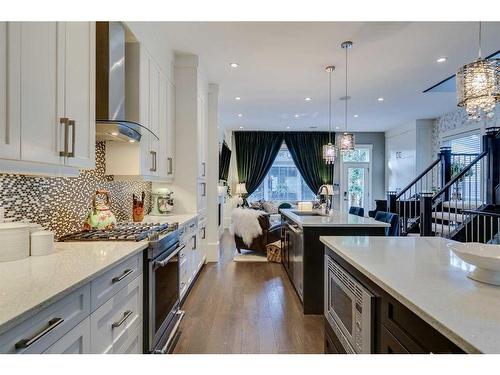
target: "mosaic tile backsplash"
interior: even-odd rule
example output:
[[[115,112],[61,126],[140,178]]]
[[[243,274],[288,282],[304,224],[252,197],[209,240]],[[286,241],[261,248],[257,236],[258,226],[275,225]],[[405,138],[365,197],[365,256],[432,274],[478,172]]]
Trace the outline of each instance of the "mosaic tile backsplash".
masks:
[[[82,229],[82,224],[90,210],[93,193],[98,189],[104,189],[110,191],[111,209],[118,221],[132,221],[132,194],[140,195],[143,190],[146,194],[145,207],[150,207],[151,183],[142,181],[115,181],[112,176],[105,176],[105,142],[96,142],[96,169],[81,171],[80,176],[75,178],[55,177],[39,177],[22,175],[0,174],[0,206],[5,208],[5,218],[13,218],[17,221],[24,220],[41,224],[46,229],[54,231],[56,237]]]

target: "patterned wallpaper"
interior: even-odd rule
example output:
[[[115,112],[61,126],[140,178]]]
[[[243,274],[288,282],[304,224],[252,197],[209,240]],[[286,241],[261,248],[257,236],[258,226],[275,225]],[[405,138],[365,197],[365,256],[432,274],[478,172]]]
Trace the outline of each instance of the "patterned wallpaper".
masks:
[[[436,156],[439,151],[440,145],[440,141],[444,134],[450,131],[465,128],[462,130],[467,131],[466,127],[470,127],[477,126],[477,122],[468,120],[466,112],[463,108],[459,108],[436,119],[434,123],[433,134],[433,151]],[[500,116],[499,114],[500,106],[497,104],[497,115],[492,119],[483,120],[479,122],[483,131],[489,127],[500,126]]]
[[[111,203],[111,209],[119,221],[132,221],[132,194],[140,195],[142,191],[146,191],[146,198],[145,207],[150,207],[151,183],[142,181],[114,181],[112,176],[105,176],[105,142],[97,142],[96,147],[96,169],[81,171],[80,176],[75,178],[53,177],[39,177],[20,175],[0,174],[0,206],[5,207],[5,217],[39,223],[46,229],[54,231],[56,237],[75,231],[80,230],[90,208],[93,194],[96,189],[104,189],[110,191]]]

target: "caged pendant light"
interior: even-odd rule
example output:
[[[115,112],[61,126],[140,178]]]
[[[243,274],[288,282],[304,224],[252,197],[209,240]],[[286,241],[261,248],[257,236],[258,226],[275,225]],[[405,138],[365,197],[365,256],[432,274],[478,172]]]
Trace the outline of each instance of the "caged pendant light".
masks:
[[[482,117],[490,118],[494,118],[496,104],[500,101],[500,59],[492,59],[486,60],[481,57],[481,22],[479,22],[479,30],[478,37],[479,51],[477,60],[460,68],[456,74],[457,96],[458,106],[465,108],[469,119],[479,121]]]
[[[348,62],[347,57],[348,49],[352,48],[353,44],[351,41],[346,41],[341,44],[341,48],[345,49],[346,55],[346,65],[345,70],[346,68],[345,81],[345,97],[343,98],[345,101],[345,130],[341,137],[340,144],[340,149],[343,153],[352,152],[355,148],[355,137],[353,133],[348,133],[348,100],[350,99],[348,96]]]
[[[337,149],[333,143],[331,138],[332,134],[332,73],[336,66],[330,65],[325,68],[326,71],[329,72],[329,141],[327,145],[323,145],[323,150],[322,154],[326,164],[334,164],[336,159],[337,153]]]

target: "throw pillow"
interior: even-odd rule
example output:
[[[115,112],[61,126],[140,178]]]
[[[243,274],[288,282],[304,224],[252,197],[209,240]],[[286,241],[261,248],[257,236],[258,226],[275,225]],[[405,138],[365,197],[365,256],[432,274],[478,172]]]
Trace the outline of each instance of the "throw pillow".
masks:
[[[262,210],[262,201],[258,200],[260,201],[251,202],[250,204],[250,208],[258,210]]]
[[[278,214],[279,212],[278,206],[273,202],[269,201],[265,201],[262,203],[262,207],[264,210],[265,211],[270,214]]]

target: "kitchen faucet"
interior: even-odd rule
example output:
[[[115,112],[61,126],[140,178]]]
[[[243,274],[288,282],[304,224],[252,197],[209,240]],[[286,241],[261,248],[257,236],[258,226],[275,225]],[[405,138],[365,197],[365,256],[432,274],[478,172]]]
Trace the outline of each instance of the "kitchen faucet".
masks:
[[[324,213],[328,215],[330,212],[332,208],[332,199],[329,197],[333,195],[333,191],[329,193],[329,188],[327,184],[320,186],[317,196],[319,198],[320,206],[321,210],[325,212]],[[322,194],[322,190],[326,190],[326,194]]]

